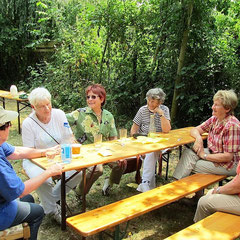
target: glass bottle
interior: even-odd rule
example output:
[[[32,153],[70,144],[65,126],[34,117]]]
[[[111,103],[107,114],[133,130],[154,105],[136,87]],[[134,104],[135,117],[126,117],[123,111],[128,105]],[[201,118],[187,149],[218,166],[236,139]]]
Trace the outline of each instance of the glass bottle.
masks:
[[[153,115],[150,115],[150,120],[149,131],[148,135],[149,137],[153,137],[154,136],[156,132],[155,121],[155,114],[151,114]]]

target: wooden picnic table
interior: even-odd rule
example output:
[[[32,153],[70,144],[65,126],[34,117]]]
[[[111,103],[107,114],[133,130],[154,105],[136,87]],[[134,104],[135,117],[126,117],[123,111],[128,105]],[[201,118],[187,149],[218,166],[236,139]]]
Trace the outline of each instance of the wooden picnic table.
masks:
[[[31,106],[29,102],[28,103],[28,99],[20,99],[17,95],[17,97],[12,96],[10,92],[8,91],[0,90],[0,100],[3,104],[3,108],[5,108],[5,99],[15,100],[17,103],[18,120],[18,129],[19,135],[21,132],[21,124],[20,115],[21,111],[27,107],[29,107]]]
[[[183,128],[172,130],[168,133],[159,133],[153,138],[143,137],[139,137],[135,139],[131,137],[124,140],[116,140],[104,142],[101,144],[101,148],[96,148],[94,144],[82,145],[80,154],[73,157],[72,161],[68,164],[64,164],[63,172],[61,178],[61,198],[62,220],[62,230],[66,229],[66,194],[65,187],[66,183],[65,176],[65,172],[72,170],[83,171],[83,178],[86,185],[86,168],[100,164],[103,164],[127,158],[135,156],[139,157],[141,155],[152,152],[163,150],[169,148],[180,146],[194,142],[195,139],[190,135],[190,130],[194,127],[187,127]],[[53,162],[48,162],[46,157],[34,159],[30,160],[39,166],[44,169],[48,168],[50,165],[56,162],[61,162],[60,156],[56,156]],[[83,213],[86,208],[85,195],[84,193],[83,200]],[[101,153],[103,154],[110,154],[107,156],[102,156]],[[207,136],[203,136],[204,140]]]

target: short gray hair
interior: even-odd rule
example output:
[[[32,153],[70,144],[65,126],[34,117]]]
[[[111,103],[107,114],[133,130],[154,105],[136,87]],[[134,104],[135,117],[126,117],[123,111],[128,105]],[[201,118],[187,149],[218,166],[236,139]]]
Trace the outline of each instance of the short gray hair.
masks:
[[[234,90],[220,90],[214,95],[213,100],[214,101],[219,99],[221,102],[224,108],[227,110],[230,109],[229,114],[234,115],[234,109],[237,107],[238,103],[238,98]]]
[[[50,101],[51,103],[51,95],[47,89],[43,87],[38,87],[31,91],[31,92],[28,97],[28,99],[31,105],[35,106],[39,103],[46,99]]]
[[[154,99],[158,100],[162,103],[164,102],[166,94],[165,94],[161,88],[155,88],[151,89],[147,92],[146,97],[147,99],[151,98],[149,99]]]

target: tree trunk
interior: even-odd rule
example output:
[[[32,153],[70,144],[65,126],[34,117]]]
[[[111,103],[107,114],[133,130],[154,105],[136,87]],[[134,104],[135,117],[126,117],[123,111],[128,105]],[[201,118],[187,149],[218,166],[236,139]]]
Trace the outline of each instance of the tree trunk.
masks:
[[[181,82],[182,79],[181,72],[184,65],[184,61],[186,52],[186,50],[188,39],[190,27],[191,17],[192,17],[193,5],[193,1],[190,1],[188,7],[188,14],[186,28],[183,33],[182,41],[180,50],[179,59],[178,63],[177,74],[174,85],[174,93],[172,101],[171,115],[171,119],[173,123],[174,122],[177,120],[178,104],[178,98],[181,92],[179,86]]]

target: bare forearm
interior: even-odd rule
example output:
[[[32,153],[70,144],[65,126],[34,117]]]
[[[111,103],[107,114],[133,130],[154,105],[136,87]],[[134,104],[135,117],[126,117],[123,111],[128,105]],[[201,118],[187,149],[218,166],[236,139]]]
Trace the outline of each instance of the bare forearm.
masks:
[[[42,184],[50,177],[58,175],[61,175],[62,173],[63,166],[59,164],[55,164],[53,165],[52,165],[46,170],[42,173],[36,177],[30,179],[24,182],[25,186],[25,188],[23,192],[20,197],[22,197],[30,193],[35,190]]]
[[[133,123],[133,124],[130,131],[131,136],[136,133],[138,132],[139,128],[139,126],[137,124]]]
[[[239,179],[236,179],[229,182],[223,186],[216,188],[214,193],[225,194],[233,195],[236,194],[240,193],[240,183],[239,178],[238,176],[234,177]]]
[[[44,171],[43,173],[36,177],[30,179],[24,182],[25,186],[25,188],[21,196],[19,197],[22,197],[30,193],[35,190],[50,177],[50,175],[48,171]]]
[[[166,116],[162,116],[161,119],[161,124],[162,132],[167,133],[171,130],[171,126],[170,121],[166,118],[164,117]]]
[[[29,159],[33,158],[42,157],[46,155],[46,149],[39,149],[24,147],[15,147],[15,150],[13,154],[9,156],[11,160],[12,159],[16,159],[31,158]]]
[[[192,129],[191,129],[190,133],[192,137],[193,137],[198,141],[202,142],[202,138],[201,135],[203,132],[200,127],[196,127]]]
[[[233,153],[229,153],[225,152],[223,153],[217,153],[207,154],[205,158],[204,157],[204,153],[199,154],[199,156],[203,159],[213,162],[218,163],[224,162],[228,162],[232,161],[233,157]]]

